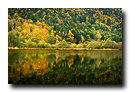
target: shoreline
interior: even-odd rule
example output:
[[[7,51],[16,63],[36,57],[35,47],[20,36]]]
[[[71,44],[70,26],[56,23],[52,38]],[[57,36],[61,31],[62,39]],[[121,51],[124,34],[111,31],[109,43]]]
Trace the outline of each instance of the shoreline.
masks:
[[[9,51],[11,49],[17,50],[15,49],[22,50],[120,50],[118,49],[110,49],[112,48],[104,49],[106,48],[102,49],[95,49],[81,48],[22,48],[12,47],[8,47]]]

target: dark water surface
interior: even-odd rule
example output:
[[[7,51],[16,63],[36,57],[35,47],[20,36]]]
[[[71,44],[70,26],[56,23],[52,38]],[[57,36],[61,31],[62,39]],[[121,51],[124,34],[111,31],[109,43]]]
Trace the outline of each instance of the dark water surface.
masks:
[[[122,84],[122,51],[88,51],[60,50],[8,50],[8,83],[11,84]]]

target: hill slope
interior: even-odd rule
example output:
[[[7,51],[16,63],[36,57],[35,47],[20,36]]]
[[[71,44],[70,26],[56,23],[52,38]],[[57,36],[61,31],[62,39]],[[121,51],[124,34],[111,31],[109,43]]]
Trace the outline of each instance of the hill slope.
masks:
[[[86,43],[87,45],[95,41],[101,42],[105,43],[107,41],[111,43],[117,43],[122,42],[122,9],[116,8],[68,8],[41,8],[9,8],[8,11],[8,29],[9,33],[13,32],[14,36],[18,37],[18,41],[23,41],[23,43],[27,43],[31,41],[37,44],[41,42],[41,41],[53,44],[55,44],[63,40],[63,39],[68,42],[79,44],[80,43]],[[51,38],[55,40],[51,42],[50,43],[51,36],[54,36]],[[20,40],[20,39],[24,39],[25,40]],[[19,44],[15,45],[16,46]]]

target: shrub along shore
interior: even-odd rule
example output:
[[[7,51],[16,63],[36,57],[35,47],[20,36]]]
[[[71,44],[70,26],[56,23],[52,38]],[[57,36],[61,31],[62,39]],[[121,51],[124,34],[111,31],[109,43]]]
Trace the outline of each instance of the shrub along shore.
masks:
[[[17,49],[30,50],[42,50],[46,49],[51,50],[120,50],[118,49],[113,49],[109,48],[105,49],[106,48],[100,49],[94,49],[88,48],[90,49],[86,48],[24,48],[12,47],[8,47],[8,49]]]
[[[61,41],[57,43],[53,44],[48,43],[41,41],[37,44],[31,41],[30,41],[27,43],[23,43],[18,46],[19,47],[15,46],[8,46],[8,49],[50,49],[65,50],[122,50],[122,42],[115,43],[117,42],[113,41],[112,41],[108,39],[109,40],[103,41],[93,41],[85,43],[86,42],[82,43],[76,44],[75,43],[67,42],[64,40]]]

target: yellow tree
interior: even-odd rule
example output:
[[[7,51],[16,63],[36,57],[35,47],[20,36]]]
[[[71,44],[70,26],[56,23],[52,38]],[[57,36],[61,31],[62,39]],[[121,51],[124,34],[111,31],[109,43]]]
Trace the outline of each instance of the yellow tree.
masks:
[[[62,40],[62,38],[58,35],[56,35],[55,38],[56,42],[58,42]]]
[[[19,36],[20,37],[25,36],[27,40],[28,39],[30,38],[30,29],[25,29],[20,32],[18,32]]]
[[[37,28],[35,28],[34,30],[33,28],[32,37],[35,37],[39,40],[45,41],[47,32],[45,31],[47,30],[41,30]]]
[[[30,28],[29,26],[28,23],[24,23],[23,28],[21,28],[21,26],[18,27],[19,32],[18,33],[19,34],[19,37],[25,36],[26,37],[26,39],[29,39],[30,38],[30,33],[32,33],[30,32]],[[22,30],[23,29],[23,30]]]
[[[75,41],[74,40],[74,34],[69,30],[67,41],[68,40],[71,42]]]
[[[89,20],[88,15],[86,18],[86,22]]]
[[[85,40],[83,36],[81,34],[81,41],[84,42],[84,40]]]
[[[19,26],[17,27],[19,32],[23,31],[22,30],[21,26]]]

